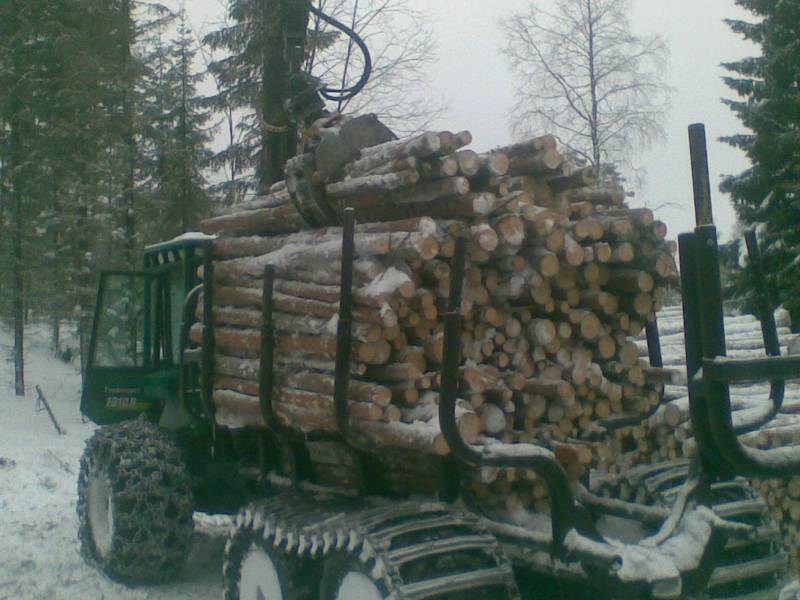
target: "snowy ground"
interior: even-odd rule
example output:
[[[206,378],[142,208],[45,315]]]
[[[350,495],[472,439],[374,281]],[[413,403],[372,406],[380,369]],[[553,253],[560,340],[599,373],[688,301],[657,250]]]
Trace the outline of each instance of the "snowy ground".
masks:
[[[21,399],[13,394],[13,364],[9,361],[11,340],[6,330],[0,328],[0,600],[138,600],[219,599],[221,595],[221,563],[226,529],[213,526],[213,520],[199,516],[188,570],[182,580],[166,585],[130,589],[115,583],[84,562],[80,555],[77,539],[76,484],[79,461],[85,439],[93,433],[94,425],[82,422],[79,412],[80,382],[76,368],[51,357],[43,336],[32,330],[28,334],[27,363],[28,395]],[[40,385],[67,435],[57,434],[45,411],[37,411],[35,385]]]

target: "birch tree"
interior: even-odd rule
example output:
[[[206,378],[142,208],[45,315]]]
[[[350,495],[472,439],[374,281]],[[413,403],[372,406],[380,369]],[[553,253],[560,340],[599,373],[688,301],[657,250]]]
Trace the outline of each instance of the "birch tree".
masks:
[[[512,120],[512,131],[520,136],[550,133],[556,135],[573,156],[593,167],[599,176],[607,175],[616,166],[631,166],[633,153],[646,148],[663,134],[663,123],[668,106],[669,89],[664,80],[668,50],[663,38],[657,35],[636,35],[629,18],[630,0],[555,0],[549,3],[537,2],[501,21],[507,40],[505,51],[518,84]]]

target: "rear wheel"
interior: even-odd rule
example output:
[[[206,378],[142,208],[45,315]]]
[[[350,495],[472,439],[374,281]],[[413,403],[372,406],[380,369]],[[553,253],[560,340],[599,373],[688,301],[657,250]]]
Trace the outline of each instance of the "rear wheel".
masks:
[[[352,598],[357,598],[360,600],[382,600],[386,597],[381,591],[373,580],[363,573],[356,571],[349,571],[344,576],[339,586],[335,596],[335,600],[344,600]]]
[[[223,600],[293,600],[301,598],[308,598],[307,594],[301,593],[302,575],[298,566],[303,560],[290,558],[266,540],[260,525],[253,522],[239,525],[229,539],[226,548],[223,568],[224,588]]]
[[[227,543],[223,571],[225,600],[316,600],[387,600],[391,598],[425,598],[440,600],[519,600],[519,594],[511,565],[502,552],[495,537],[481,527],[477,517],[435,502],[371,502],[335,496],[325,496],[291,492],[277,495],[246,507],[237,514],[236,526]]]
[[[238,600],[288,600],[288,584],[286,571],[277,565],[270,553],[262,546],[254,543],[246,553],[243,558],[240,569]]]
[[[113,579],[127,583],[140,583],[162,581],[173,577],[182,569],[188,553],[193,527],[193,507],[190,480],[183,462],[181,451],[163,430],[145,420],[135,420],[100,429],[88,440],[80,465],[77,510],[79,521],[79,535],[82,554]]]
[[[349,598],[356,598],[360,600],[384,600],[390,595],[382,581],[375,579],[369,575],[367,568],[356,560],[346,554],[340,554],[327,557],[324,564],[320,593],[320,600],[345,600]]]

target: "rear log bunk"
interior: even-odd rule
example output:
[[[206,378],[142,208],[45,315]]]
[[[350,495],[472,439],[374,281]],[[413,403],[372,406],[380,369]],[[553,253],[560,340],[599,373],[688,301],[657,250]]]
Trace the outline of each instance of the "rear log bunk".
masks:
[[[655,464],[679,463],[696,455],[696,442],[692,436],[686,378],[681,306],[669,306],[659,314],[659,326],[665,369],[654,371],[666,384],[663,405],[650,417],[634,426],[620,428],[613,432],[609,452],[612,459],[608,464],[608,473],[615,477],[598,486],[598,492],[606,496],[647,503],[651,501],[650,492],[643,486],[628,481],[626,474]],[[759,492],[766,503],[765,510],[775,522],[794,569],[800,568],[800,529],[797,524],[800,513],[800,477],[789,477],[784,479],[750,480],[752,487]],[[788,382],[781,411],[770,423],[756,431],[742,436],[742,442],[756,448],[769,449],[800,444],[800,385]],[[740,358],[754,358],[765,355],[760,322],[750,315],[725,316],[728,356]],[[731,403],[734,423],[743,425],[760,415],[769,404],[769,383],[731,385]],[[790,331],[788,315],[783,311],[776,311],[776,318],[781,354],[786,355],[797,343],[797,335]],[[642,354],[646,355],[646,341],[640,338],[637,342]]]

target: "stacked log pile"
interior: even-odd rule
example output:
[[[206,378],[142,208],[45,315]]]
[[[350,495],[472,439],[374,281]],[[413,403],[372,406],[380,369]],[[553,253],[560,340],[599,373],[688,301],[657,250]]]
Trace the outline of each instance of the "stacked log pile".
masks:
[[[638,465],[646,465],[693,456],[697,449],[691,431],[688,391],[686,381],[682,315],[680,306],[670,306],[658,315],[664,362],[674,373],[674,379],[666,386],[663,405],[649,418],[638,425],[615,431],[609,451],[613,458],[608,470],[610,474],[621,474]],[[762,495],[770,507],[774,519],[779,526],[796,568],[800,566],[800,476],[785,479],[751,480],[752,484]],[[781,414],[758,431],[742,436],[742,442],[762,450],[800,444],[800,384],[791,381],[787,385]],[[755,358],[764,355],[760,323],[751,315],[725,317],[728,355],[741,358]],[[747,419],[769,402],[769,383],[731,385],[731,398],[735,422]],[[783,310],[776,313],[781,354],[795,353],[799,337],[790,331],[788,316]],[[599,485],[599,493],[633,501],[645,501],[643,489],[616,483],[612,486]],[[646,353],[646,342],[641,339],[637,341],[642,352]]]
[[[649,210],[627,208],[622,189],[597,187],[590,169],[577,169],[558,152],[554,138],[545,136],[482,154],[463,148],[472,141],[469,133],[433,132],[364,149],[336,175],[324,180],[312,170],[303,180],[293,171],[267,195],[234,212],[204,221],[203,231],[222,235],[214,244],[214,312],[216,343],[214,399],[217,422],[228,427],[262,426],[257,387],[262,272],[266,264],[275,266],[276,385],[273,398],[279,419],[299,431],[337,431],[332,408],[342,228],[334,225],[312,228],[306,220],[321,222],[352,206],[357,218],[350,404],[352,428],[366,446],[398,448],[442,456],[450,453],[438,425],[437,412],[443,345],[443,320],[456,238],[466,236],[470,245],[462,306],[459,428],[469,443],[548,443],[575,480],[591,465],[610,462],[606,446],[585,441],[600,421],[619,414],[646,414],[659,404],[663,380],[641,357],[634,339],[664,302],[667,287],[676,280],[674,246],[665,241],[666,229]],[[526,474],[486,469],[475,474],[472,489],[478,496],[545,510],[543,486]],[[198,324],[190,334],[198,343],[203,333]]]
[[[800,477],[796,476],[783,479],[752,480],[752,485],[758,490],[769,506],[772,517],[780,529],[785,547],[789,553],[793,570],[800,570]],[[800,446],[800,401],[796,401],[786,408],[795,414],[783,415],[758,432],[745,436],[744,442],[760,449],[768,449],[792,446]]]

